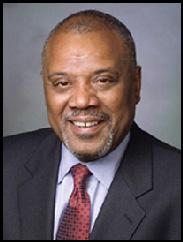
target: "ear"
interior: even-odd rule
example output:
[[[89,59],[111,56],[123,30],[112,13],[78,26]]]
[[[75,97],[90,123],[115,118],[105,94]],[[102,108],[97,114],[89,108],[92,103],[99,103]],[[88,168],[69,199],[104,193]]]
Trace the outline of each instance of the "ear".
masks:
[[[43,79],[44,77],[44,72],[42,71],[41,70],[40,74]]]
[[[47,106],[46,97],[45,89],[44,80],[44,73],[45,72],[41,71],[40,74],[42,78],[42,82],[44,91],[45,99],[45,106]]]
[[[135,76],[134,80],[135,84],[135,93],[136,101],[136,105],[139,103],[140,99],[141,82],[141,67],[139,66],[137,66],[135,72]]]

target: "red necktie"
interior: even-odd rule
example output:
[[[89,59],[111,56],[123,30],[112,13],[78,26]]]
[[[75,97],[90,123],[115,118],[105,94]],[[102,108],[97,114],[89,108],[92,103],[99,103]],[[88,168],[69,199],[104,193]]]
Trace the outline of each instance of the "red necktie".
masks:
[[[90,224],[90,200],[88,195],[86,191],[86,180],[91,173],[86,166],[79,164],[74,166],[73,166],[70,171],[74,179],[74,189],[70,197],[69,204],[68,204],[64,213],[63,218],[57,232],[56,239],[57,240],[88,240],[89,238]]]

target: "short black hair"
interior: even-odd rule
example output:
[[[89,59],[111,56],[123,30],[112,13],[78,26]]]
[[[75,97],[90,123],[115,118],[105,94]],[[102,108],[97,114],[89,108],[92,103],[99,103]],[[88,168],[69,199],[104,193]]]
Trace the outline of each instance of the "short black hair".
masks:
[[[42,65],[44,66],[45,57],[46,49],[48,43],[50,39],[54,36],[56,32],[62,30],[67,32],[71,32],[81,34],[85,34],[92,31],[103,28],[107,28],[111,30],[115,30],[121,38],[127,50],[128,56],[127,58],[130,59],[131,64],[131,68],[134,69],[135,68],[137,64],[136,57],[136,50],[134,41],[130,31],[129,30],[123,23],[116,18],[109,14],[104,13],[97,10],[85,10],[72,14],[58,23],[55,27],[50,33],[44,45],[42,53]]]

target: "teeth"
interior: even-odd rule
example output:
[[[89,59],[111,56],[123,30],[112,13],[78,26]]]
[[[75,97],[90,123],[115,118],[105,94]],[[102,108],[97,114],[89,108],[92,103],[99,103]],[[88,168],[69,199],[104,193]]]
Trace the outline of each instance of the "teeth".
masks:
[[[98,121],[84,122],[79,121],[73,121],[73,124],[79,127],[91,127],[96,125],[100,122]]]

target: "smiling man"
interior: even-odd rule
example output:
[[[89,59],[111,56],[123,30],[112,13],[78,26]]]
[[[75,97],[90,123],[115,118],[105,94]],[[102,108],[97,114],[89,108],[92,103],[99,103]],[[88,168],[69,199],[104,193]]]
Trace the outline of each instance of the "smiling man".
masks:
[[[80,159],[86,162],[103,156],[116,148],[122,141],[130,129],[134,118],[135,106],[139,100],[140,84],[140,67],[134,67],[134,61],[128,52],[133,50],[125,50],[125,45],[116,30],[106,24],[104,20],[99,22],[99,19],[92,19],[86,26],[87,30],[82,31],[83,26],[72,27],[73,21],[82,21],[81,16],[70,20],[64,25],[59,27],[52,37],[47,45],[44,55],[44,69],[42,73],[48,113],[48,120],[58,136],[71,151]]]
[[[4,143],[4,239],[9,240],[76,240],[80,239],[105,240],[167,240],[180,239],[180,151],[160,141],[143,131],[134,123],[135,109],[140,99],[141,75],[141,68],[137,65],[134,41],[129,30],[116,18],[98,11],[89,10],[73,14],[59,23],[49,35],[43,48],[42,59],[43,68],[41,74],[43,81],[48,118],[51,128],[5,138]]]

